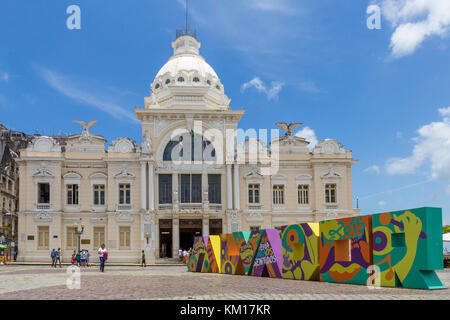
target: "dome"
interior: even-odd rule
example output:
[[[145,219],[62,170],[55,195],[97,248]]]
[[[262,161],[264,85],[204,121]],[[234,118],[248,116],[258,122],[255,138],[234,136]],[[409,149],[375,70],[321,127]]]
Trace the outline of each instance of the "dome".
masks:
[[[224,94],[224,88],[219,78],[214,70],[205,60],[200,54],[199,51],[201,45],[194,35],[184,33],[177,36],[176,40],[172,42],[173,54],[158,72],[151,86],[151,94],[146,101],[148,106],[177,107],[212,107],[227,108],[231,100]]]
[[[178,55],[171,57],[167,63],[161,68],[156,76],[158,78],[167,74],[168,72],[172,77],[178,74],[182,71],[189,73],[199,73],[202,77],[207,78],[209,74],[211,77],[219,78],[213,69],[201,56],[188,54],[184,54],[182,55]]]

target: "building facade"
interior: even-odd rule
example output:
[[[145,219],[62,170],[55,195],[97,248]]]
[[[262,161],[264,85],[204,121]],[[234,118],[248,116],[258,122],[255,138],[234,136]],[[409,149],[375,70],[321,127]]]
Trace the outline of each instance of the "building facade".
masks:
[[[18,218],[18,204],[19,178],[18,169],[15,161],[18,157],[19,150],[27,145],[30,137],[24,133],[7,129],[4,125],[0,123],[0,211],[0,243],[7,247],[3,251],[8,260],[12,259],[17,242]]]
[[[118,138],[107,146],[104,138],[89,131],[95,122],[80,123],[83,127],[81,134],[68,136],[63,146],[51,137],[37,136],[21,154],[18,163],[20,170],[20,198],[19,231],[19,261],[47,261],[52,248],[62,248],[64,262],[68,261],[78,245],[77,229],[83,231],[80,237],[81,248],[88,249],[95,259],[98,247],[104,242],[109,252],[109,260],[115,262],[139,262],[141,250],[145,250],[148,260],[153,263],[160,258],[178,256],[178,248],[189,249],[192,245],[194,236],[280,226],[360,214],[352,206],[352,188],[351,167],[355,162],[350,152],[335,140],[327,139],[320,142],[311,150],[307,149],[309,142],[292,134],[293,125],[279,124],[287,133],[266,143],[250,130],[241,135],[237,125],[245,110],[233,110],[219,77],[199,53],[200,43],[193,34],[179,32],[172,46],[175,53],[159,71],[151,85],[150,96],[144,98],[144,107],[134,109],[142,127],[141,145],[126,137]]]

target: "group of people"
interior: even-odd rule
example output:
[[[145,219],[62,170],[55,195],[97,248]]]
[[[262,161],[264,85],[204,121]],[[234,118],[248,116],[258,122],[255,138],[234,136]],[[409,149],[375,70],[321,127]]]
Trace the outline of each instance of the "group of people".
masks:
[[[57,267],[57,263],[59,262],[59,266],[61,269],[61,250],[59,247],[57,250],[53,249],[51,253],[52,265],[52,267]]]
[[[85,266],[90,267],[90,254],[88,250],[83,249],[76,252],[74,249],[74,251],[71,258],[71,262],[74,266],[75,263],[79,268],[80,266],[87,267]]]
[[[75,250],[72,255],[71,260],[72,265],[77,265],[78,267],[82,266],[86,267],[91,267],[90,260],[90,255],[89,250],[83,249],[78,251]],[[108,258],[108,253],[106,249],[104,244],[102,244],[98,251],[99,258],[100,262],[100,272],[104,272],[105,263]],[[53,249],[51,252],[52,266],[56,268],[58,261],[61,269],[61,251],[59,247],[58,250]],[[145,255],[143,252],[143,263],[145,266]]]
[[[183,263],[187,264],[189,260],[189,258],[192,252],[192,248],[191,248],[187,251],[180,248],[178,252],[178,254],[180,262],[185,262]]]

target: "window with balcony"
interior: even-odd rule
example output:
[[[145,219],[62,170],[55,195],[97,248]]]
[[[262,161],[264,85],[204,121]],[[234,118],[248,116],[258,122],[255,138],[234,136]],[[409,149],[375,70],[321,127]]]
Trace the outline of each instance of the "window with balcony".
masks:
[[[76,184],[68,184],[67,187],[67,204],[70,205],[78,205],[78,185]]]
[[[284,185],[274,185],[273,188],[273,204],[278,205],[282,205],[285,203],[284,200]]]
[[[309,185],[298,185],[298,204],[302,205],[306,205],[309,204]]]
[[[38,186],[38,203],[41,204],[50,204],[50,184],[48,183],[39,183]]]
[[[260,202],[260,184],[249,184],[248,186],[249,204],[259,204]]]
[[[337,198],[336,196],[337,192],[337,188],[336,184],[326,184],[325,187],[325,202],[328,204],[336,204],[337,202]]]
[[[180,203],[202,203],[202,194],[201,174],[179,174],[180,197]]]
[[[105,205],[105,185],[101,184],[99,184],[93,186],[93,193],[94,191],[93,197],[94,205],[101,206]]]
[[[130,205],[131,203],[131,185],[128,183],[121,183],[123,184],[119,184],[119,204],[124,205]]]
[[[214,204],[220,204],[221,202],[221,175],[219,174],[209,174],[208,177],[208,199],[209,203]]]
[[[159,204],[171,204],[172,202],[172,175],[170,174],[160,174],[158,175],[159,185]]]

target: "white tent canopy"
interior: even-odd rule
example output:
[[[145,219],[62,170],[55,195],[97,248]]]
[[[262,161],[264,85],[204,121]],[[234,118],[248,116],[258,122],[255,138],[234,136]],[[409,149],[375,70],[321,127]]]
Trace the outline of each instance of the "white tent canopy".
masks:
[[[450,233],[447,233],[443,234],[443,241],[446,242],[450,242]]]

